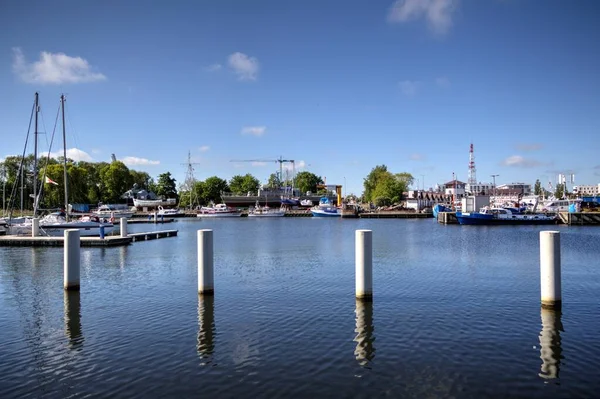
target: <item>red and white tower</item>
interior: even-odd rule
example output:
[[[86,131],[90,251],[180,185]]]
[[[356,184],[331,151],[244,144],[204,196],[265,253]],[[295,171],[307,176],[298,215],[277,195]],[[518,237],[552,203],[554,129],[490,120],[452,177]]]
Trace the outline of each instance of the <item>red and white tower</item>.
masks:
[[[468,178],[468,182],[470,185],[477,184],[476,173],[475,161],[474,154],[474,147],[472,143],[470,144],[469,161]]]

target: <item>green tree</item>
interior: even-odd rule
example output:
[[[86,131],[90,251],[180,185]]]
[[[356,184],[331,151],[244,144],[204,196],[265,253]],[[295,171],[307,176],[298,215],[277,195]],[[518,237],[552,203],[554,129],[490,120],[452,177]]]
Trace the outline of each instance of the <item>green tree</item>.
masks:
[[[202,203],[206,204],[210,202],[221,203],[221,192],[226,192],[230,191],[227,181],[216,176],[213,176],[208,178],[203,182],[199,185],[197,182],[196,187],[200,186],[202,191],[199,197]]]
[[[239,195],[244,195],[249,192],[253,193],[257,192],[260,186],[259,180],[250,174],[243,175],[245,176],[237,175],[232,177],[229,182],[229,187],[232,192]]]
[[[295,183],[296,187],[300,190],[301,193],[305,193],[309,191],[315,193],[317,192],[317,185],[324,184],[323,179],[319,176],[307,171],[301,171],[296,176]]]
[[[115,161],[101,169],[100,173],[101,185],[103,188],[102,196],[102,201],[108,203],[114,203],[118,201],[123,193],[131,188],[133,184],[131,176],[127,167],[122,161]]]
[[[364,191],[363,196],[366,201],[374,201],[373,193],[379,181],[384,175],[388,175],[389,173],[386,165],[379,165],[372,169],[368,176],[364,180]]]
[[[176,184],[176,180],[171,177],[171,172],[167,172],[161,174],[158,176],[156,194],[163,197],[168,198],[176,198],[177,196]]]
[[[149,184],[152,179],[148,173],[147,172],[143,172],[132,170],[130,170],[131,177],[133,184],[137,184],[138,187],[141,188],[148,190],[149,186]],[[160,180],[160,175],[159,178]]]
[[[536,179],[534,187],[534,194],[540,196],[538,195],[542,195],[542,188],[541,183],[539,179]]]
[[[268,182],[267,184],[269,188],[277,188],[281,187],[282,183],[277,173],[272,173],[269,177]]]

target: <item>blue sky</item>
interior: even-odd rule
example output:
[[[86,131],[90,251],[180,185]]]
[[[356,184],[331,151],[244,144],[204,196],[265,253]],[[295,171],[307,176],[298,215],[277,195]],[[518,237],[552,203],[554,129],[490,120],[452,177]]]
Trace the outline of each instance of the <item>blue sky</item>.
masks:
[[[466,182],[470,143],[474,142],[478,181],[487,182],[498,173],[497,183],[555,181],[558,173],[575,173],[577,184],[597,184],[600,180],[598,131],[600,126],[600,24],[600,1],[439,0],[361,1],[189,1],[140,3],[131,1],[60,1],[0,2],[0,88],[0,158],[22,152],[34,92],[39,90],[46,133],[51,132],[61,92],[67,94],[67,147],[72,157],[96,161],[109,161],[112,152],[132,169],[148,171],[152,177],[169,170],[182,184],[189,150],[194,161],[196,178],[252,173],[264,182],[279,164],[234,163],[232,159],[295,159],[297,168],[319,174],[331,184],[346,184],[346,192],[362,193],[362,180],[375,165],[386,164],[392,172],[411,172],[425,188],[451,180],[453,172]],[[51,150],[62,151],[61,144]]]

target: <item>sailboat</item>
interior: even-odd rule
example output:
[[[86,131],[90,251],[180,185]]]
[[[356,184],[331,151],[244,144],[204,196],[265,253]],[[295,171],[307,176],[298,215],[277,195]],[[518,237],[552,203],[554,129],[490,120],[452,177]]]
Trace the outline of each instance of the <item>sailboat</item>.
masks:
[[[68,212],[63,211],[69,209],[68,200],[69,196],[67,167],[65,113],[64,107],[65,99],[64,95],[61,95],[62,132],[63,136],[63,160],[64,182],[64,210],[52,213],[42,217],[39,221],[40,233],[50,236],[63,236],[66,229],[79,229],[81,236],[97,236],[101,235],[101,229],[106,234],[111,233],[115,226],[109,221],[96,216],[90,216],[76,220],[70,220]],[[34,157],[34,218],[37,214],[40,195],[37,193],[36,186],[38,180],[37,167],[37,138],[35,143],[36,147]],[[28,234],[32,229],[32,220],[27,220],[23,223],[9,227],[10,234]],[[37,137],[37,132],[38,92],[35,99],[36,115],[36,139]]]

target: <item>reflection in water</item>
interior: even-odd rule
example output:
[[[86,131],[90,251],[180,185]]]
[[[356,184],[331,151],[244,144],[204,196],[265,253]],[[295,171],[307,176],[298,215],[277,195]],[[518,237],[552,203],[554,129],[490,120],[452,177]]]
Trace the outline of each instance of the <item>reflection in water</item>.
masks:
[[[119,265],[120,269],[124,269],[126,263],[127,253],[127,246],[121,246],[119,249]]]
[[[374,335],[373,316],[373,302],[356,299],[356,327],[355,331],[357,334],[353,340],[358,343],[354,352],[355,357],[359,364],[364,367],[368,365],[368,363],[374,359],[375,348],[373,344],[375,339]]]
[[[214,295],[198,295],[198,317],[199,327],[197,341],[197,349],[201,358],[210,358],[214,350],[214,337],[215,333],[214,310]]]
[[[539,376],[546,379],[550,379],[559,378],[559,372],[561,359],[563,359],[562,352],[560,332],[564,331],[561,319],[561,311],[542,308],[541,311],[542,329],[539,336],[540,346],[540,357],[542,360],[541,372]]]
[[[82,334],[81,317],[80,292],[71,290],[64,290],[64,308],[65,328],[65,332],[69,340],[69,346],[73,349],[80,349],[83,343],[84,339]]]

